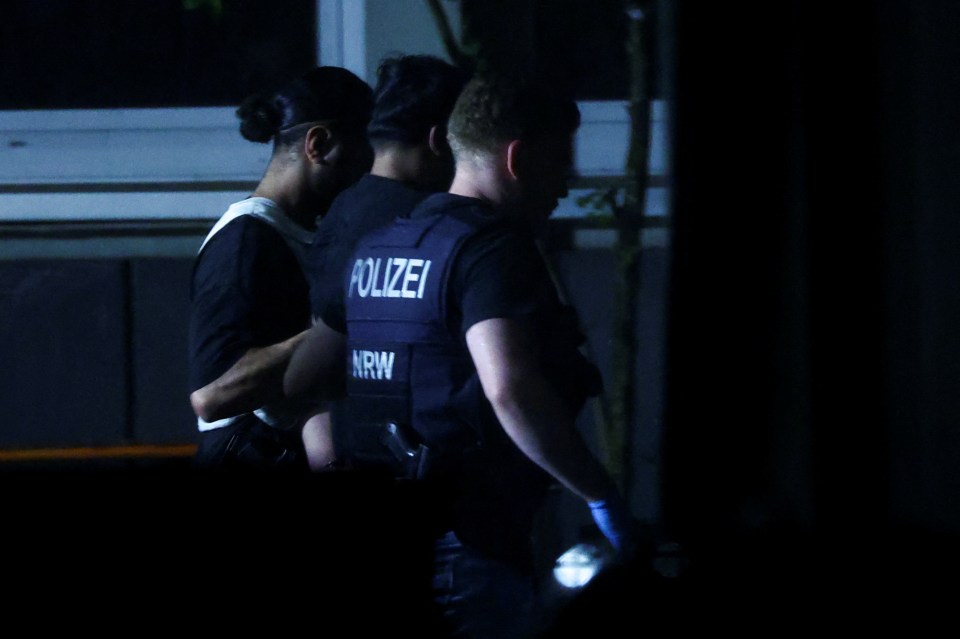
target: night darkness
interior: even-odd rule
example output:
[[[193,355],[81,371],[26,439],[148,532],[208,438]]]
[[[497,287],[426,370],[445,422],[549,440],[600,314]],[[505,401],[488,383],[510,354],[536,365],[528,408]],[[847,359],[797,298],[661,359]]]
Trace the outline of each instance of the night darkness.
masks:
[[[667,25],[657,91],[673,106],[673,201],[662,485],[663,519],[694,560],[687,580],[667,585],[632,565],[591,587],[554,636],[579,636],[591,615],[670,627],[709,613],[717,622],[756,624],[756,630],[815,629],[837,614],[845,627],[879,631],[893,616],[912,614],[913,630],[945,615],[960,556],[960,212],[960,4],[944,0],[817,3],[789,2],[707,3],[658,2]],[[392,554],[387,529],[409,495],[398,495],[380,518],[340,500],[337,485],[322,516],[349,524],[355,538],[297,514],[289,520],[302,528],[271,529],[257,514],[299,512],[304,495],[278,479],[245,494],[213,481],[188,494],[174,477],[149,473],[126,476],[122,487],[99,475],[63,486],[49,478],[20,477],[11,509],[26,526],[13,540],[21,548],[48,548],[72,578],[65,585],[82,591],[84,576],[106,567],[131,584],[144,576],[119,562],[113,531],[136,529],[156,552],[143,568],[173,581],[198,568],[191,557],[203,539],[228,539],[235,528],[256,536],[255,555],[277,543],[316,546],[329,540],[365,557],[359,567],[370,570]],[[253,586],[272,565],[268,560],[254,567],[239,545],[229,544],[233,559],[210,566],[212,583]],[[39,89],[31,80],[9,93],[2,108],[23,108]],[[18,55],[15,38],[0,27],[3,59]],[[248,89],[214,85],[220,101],[233,102]],[[659,605],[646,619],[636,619],[631,605],[641,599]],[[180,521],[172,505],[185,504],[202,517]],[[781,615],[774,626],[759,623],[761,607]],[[386,496],[363,485],[357,494],[378,501]],[[22,572],[37,587],[39,578],[28,559]],[[58,93],[51,106],[71,107],[69,93]],[[110,588],[128,604],[136,602],[131,592]],[[77,79],[83,72],[65,63],[62,71]],[[0,81],[17,86],[6,64]],[[610,84],[597,81],[590,90],[610,93]],[[335,567],[348,569],[347,557],[338,554]],[[199,592],[188,587],[178,606]],[[90,516],[100,516],[105,525],[90,526]],[[240,514],[251,497],[256,507]]]

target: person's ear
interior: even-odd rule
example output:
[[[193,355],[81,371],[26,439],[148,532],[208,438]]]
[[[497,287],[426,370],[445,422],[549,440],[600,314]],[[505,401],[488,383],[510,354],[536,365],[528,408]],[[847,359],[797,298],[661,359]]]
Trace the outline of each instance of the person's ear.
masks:
[[[312,127],[307,131],[304,142],[304,152],[309,161],[315,164],[328,164],[334,161],[339,149],[340,145],[338,138],[334,135],[332,130],[327,125],[319,124]]]
[[[522,164],[525,158],[526,149],[520,140],[513,140],[506,146],[506,168],[509,175],[515,180],[519,180],[523,171]]]
[[[449,155],[451,151],[449,144],[446,137],[446,127],[443,125],[435,125],[430,128],[428,135],[428,144],[431,151],[434,155],[441,157]]]

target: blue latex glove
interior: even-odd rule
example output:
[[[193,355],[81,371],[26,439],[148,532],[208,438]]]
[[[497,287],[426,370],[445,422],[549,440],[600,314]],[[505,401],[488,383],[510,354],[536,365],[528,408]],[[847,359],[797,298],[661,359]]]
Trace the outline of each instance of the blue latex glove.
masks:
[[[588,503],[593,519],[604,536],[618,553],[626,552],[632,541],[632,525],[633,519],[623,498],[617,493],[613,493],[609,498]]]

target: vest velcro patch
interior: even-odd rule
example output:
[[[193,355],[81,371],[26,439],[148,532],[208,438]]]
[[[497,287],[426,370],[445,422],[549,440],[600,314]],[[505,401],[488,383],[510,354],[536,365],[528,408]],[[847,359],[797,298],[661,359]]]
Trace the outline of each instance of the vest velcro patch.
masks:
[[[391,394],[405,391],[409,383],[410,365],[409,345],[398,343],[391,343],[350,340],[349,345],[347,368],[348,386],[351,392],[383,394]]]

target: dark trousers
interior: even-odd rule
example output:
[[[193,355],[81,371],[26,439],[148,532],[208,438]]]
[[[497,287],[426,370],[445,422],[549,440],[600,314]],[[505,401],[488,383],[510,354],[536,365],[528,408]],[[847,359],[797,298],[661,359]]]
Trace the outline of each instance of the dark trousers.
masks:
[[[468,639],[517,639],[528,637],[531,631],[534,600],[534,582],[531,576],[510,563],[484,554],[462,543],[452,531],[437,539],[435,547],[434,593],[452,637]]]

